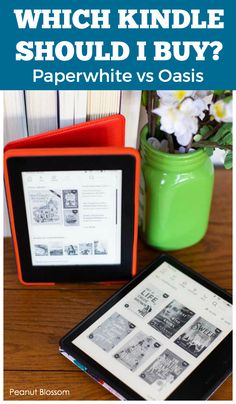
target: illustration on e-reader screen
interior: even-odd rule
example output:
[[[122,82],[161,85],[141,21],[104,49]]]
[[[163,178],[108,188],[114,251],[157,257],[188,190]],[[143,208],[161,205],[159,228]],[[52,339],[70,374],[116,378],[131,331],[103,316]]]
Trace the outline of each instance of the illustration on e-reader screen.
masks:
[[[180,374],[184,371],[189,364],[185,361],[169,350],[167,349],[154,361],[140,374],[141,378],[150,385],[155,384],[154,388],[160,391],[167,387],[177,379]]]
[[[155,287],[151,285],[149,285],[144,288],[140,289],[139,293],[131,300],[126,303],[125,303],[124,307],[133,312],[139,316],[143,318],[147,316],[149,314],[157,307],[166,299],[170,296],[169,295],[165,293],[164,293]]]
[[[61,192],[58,190],[40,190],[36,191],[29,191],[28,195],[29,199],[29,202],[31,210],[31,214],[32,224],[40,224],[38,225],[47,224],[61,224],[62,219],[61,204]]]
[[[160,343],[153,337],[147,335],[141,331],[140,331],[130,340],[122,347],[120,349],[116,354],[115,352],[114,358],[116,359],[125,366],[133,372],[139,367],[155,353],[157,352],[159,347],[160,347]]]
[[[160,332],[168,338],[170,338],[187,322],[192,318],[195,313],[187,308],[182,304],[175,300],[173,300],[160,312],[152,319],[149,323],[153,328]]]
[[[56,265],[62,265],[119,264],[121,259],[121,204],[122,170],[92,170],[90,171],[73,171],[73,176],[71,171],[43,172],[23,172],[22,175],[32,260],[33,266]]]
[[[206,320],[201,317],[199,317],[187,330],[176,339],[175,343],[195,357],[197,357],[218,337],[221,332],[221,330]]]
[[[114,313],[108,319],[92,332],[89,334],[88,338],[105,351],[108,352],[112,349],[130,333],[135,329],[135,325],[126,319],[118,313]]]

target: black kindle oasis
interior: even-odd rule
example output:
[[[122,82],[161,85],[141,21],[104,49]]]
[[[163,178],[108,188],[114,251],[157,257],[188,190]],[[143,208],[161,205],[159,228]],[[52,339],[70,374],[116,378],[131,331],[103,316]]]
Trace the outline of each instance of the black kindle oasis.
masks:
[[[5,153],[5,178],[12,232],[20,281],[25,284],[83,281],[113,281],[130,279],[134,275],[136,270],[138,196],[139,176],[139,155],[136,150],[122,147],[105,148],[81,148],[10,150]]]
[[[120,290],[63,338],[60,342],[60,352],[121,399],[134,400],[206,400],[231,372],[232,306],[231,296],[217,286],[170,257],[163,255]]]

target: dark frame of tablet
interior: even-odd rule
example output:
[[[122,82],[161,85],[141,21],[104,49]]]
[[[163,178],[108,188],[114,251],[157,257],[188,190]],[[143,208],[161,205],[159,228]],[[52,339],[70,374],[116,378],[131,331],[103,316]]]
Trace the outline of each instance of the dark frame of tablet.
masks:
[[[131,271],[132,267],[134,232],[135,179],[136,161],[134,156],[125,154],[109,155],[94,155],[89,155],[54,156],[12,157],[8,158],[7,163],[11,193],[16,233],[21,265],[22,278],[24,282],[31,283],[65,282],[88,281],[107,281],[128,280],[132,278]],[[122,215],[121,220],[121,264],[99,265],[37,266],[32,265],[30,245],[22,177],[22,172],[45,171],[74,171],[84,170],[122,170],[122,207],[121,211]]]
[[[148,267],[122,288],[90,315],[60,340],[60,348],[77,360],[88,369],[88,373],[90,373],[99,379],[103,380],[122,396],[128,400],[145,400],[139,395],[111,373],[73,344],[72,341],[92,324],[101,316],[135,287],[160,265],[165,261],[170,264],[228,302],[232,304],[232,296],[216,285],[191,269],[187,267],[168,255],[161,255],[158,259],[151,263]],[[168,396],[167,400],[206,400],[217,388],[232,372],[232,331],[203,361],[185,380],[177,389]]]

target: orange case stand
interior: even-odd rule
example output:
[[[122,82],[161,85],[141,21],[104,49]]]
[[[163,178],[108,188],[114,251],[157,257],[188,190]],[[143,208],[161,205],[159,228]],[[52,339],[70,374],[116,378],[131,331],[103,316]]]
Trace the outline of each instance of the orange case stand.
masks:
[[[5,152],[11,149],[20,149],[47,148],[56,147],[60,148],[69,147],[114,147],[118,146],[120,147],[124,146],[125,134],[125,120],[124,116],[118,114],[107,117],[66,127],[43,133],[44,134],[35,135],[10,142],[5,146],[4,150]]]
[[[138,206],[140,159],[139,152],[135,149],[123,147],[125,122],[124,117],[120,115],[115,115],[110,117],[57,130],[11,142],[6,145],[4,151],[4,174],[6,194],[12,235],[17,267],[19,281],[24,285],[55,285],[55,283],[41,282],[30,283],[23,280],[15,225],[11,193],[7,163],[8,159],[14,157],[59,156],[92,155],[132,155],[136,160],[135,185],[134,222],[134,228],[132,262],[132,276],[136,275],[137,255],[138,221]],[[113,140],[114,146],[110,146]],[[100,141],[96,138],[101,136]],[[93,141],[97,144],[92,146]],[[80,144],[84,145],[81,148]]]

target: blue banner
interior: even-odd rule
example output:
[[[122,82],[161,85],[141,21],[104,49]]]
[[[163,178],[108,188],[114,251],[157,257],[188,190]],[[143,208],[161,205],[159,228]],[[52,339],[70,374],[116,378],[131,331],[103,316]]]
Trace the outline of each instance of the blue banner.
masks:
[[[182,88],[215,89],[236,89],[235,66],[235,50],[234,39],[236,35],[235,23],[236,3],[229,0],[165,0],[95,1],[51,0],[9,1],[5,0],[2,4],[0,13],[2,46],[0,89],[169,89]]]

